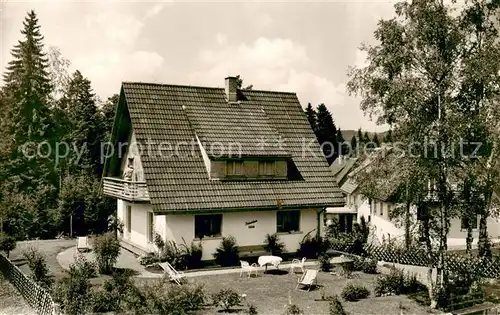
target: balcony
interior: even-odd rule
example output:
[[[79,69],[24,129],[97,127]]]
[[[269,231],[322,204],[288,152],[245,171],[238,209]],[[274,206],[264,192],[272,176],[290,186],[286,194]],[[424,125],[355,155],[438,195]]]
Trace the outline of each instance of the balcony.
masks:
[[[113,197],[133,202],[149,202],[150,200],[146,184],[146,182],[128,181],[116,178],[108,177],[103,178],[103,188],[104,194]]]

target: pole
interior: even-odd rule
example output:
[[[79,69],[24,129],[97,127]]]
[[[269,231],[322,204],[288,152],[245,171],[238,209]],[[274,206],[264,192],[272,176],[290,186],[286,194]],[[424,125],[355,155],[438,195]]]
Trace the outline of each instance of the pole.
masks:
[[[71,215],[70,218],[70,238],[74,237],[73,236],[73,215]]]

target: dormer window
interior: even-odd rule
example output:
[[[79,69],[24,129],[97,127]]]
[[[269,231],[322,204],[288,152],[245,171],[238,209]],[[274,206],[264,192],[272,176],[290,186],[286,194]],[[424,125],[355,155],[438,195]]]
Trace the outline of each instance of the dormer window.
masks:
[[[235,160],[231,160],[226,162],[226,176],[240,176],[244,175],[244,166],[243,161]]]
[[[271,161],[259,161],[259,176],[274,176],[276,173],[276,165],[275,161]]]

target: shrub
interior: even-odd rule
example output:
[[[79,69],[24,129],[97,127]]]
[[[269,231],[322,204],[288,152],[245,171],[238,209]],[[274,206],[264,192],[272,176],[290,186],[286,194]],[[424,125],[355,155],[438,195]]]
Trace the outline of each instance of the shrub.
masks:
[[[223,237],[223,238],[220,244],[216,249],[215,253],[213,253],[216,263],[222,266],[235,266],[239,264],[238,248],[236,242],[235,238],[231,236]]]
[[[256,308],[253,304],[249,304],[247,309],[246,314],[251,315],[257,315],[258,313],[257,309]]]
[[[145,266],[150,265],[156,263],[160,261],[159,256],[155,253],[152,252],[139,256],[138,260],[141,265]]]
[[[175,269],[179,270],[183,270],[187,269],[186,257],[185,252],[182,247],[178,246],[175,242],[171,241],[165,242],[164,250],[161,257],[160,256],[160,261],[163,262],[168,261]]]
[[[155,232],[153,241],[158,251],[158,256],[162,256],[165,249],[166,244],[160,234],[156,233]]]
[[[320,269],[325,272],[329,272],[330,271],[332,266],[330,262],[330,258],[327,254],[323,255],[319,258],[320,265]]]
[[[389,275],[383,275],[379,276],[376,280],[374,291],[376,296],[389,295],[393,294],[394,295],[415,293],[426,289],[426,287],[417,280],[416,275],[408,273],[409,274],[404,274],[403,271],[399,270],[395,268],[391,268],[391,271]]]
[[[8,258],[9,256],[11,251],[15,249],[16,245],[16,240],[15,238],[4,233],[1,233],[0,236],[0,251],[4,251],[6,254]]]
[[[300,247],[297,251],[297,256],[302,257],[312,258],[316,258],[320,256],[325,253],[328,248],[328,241],[325,239],[318,239],[307,234],[300,243]]]
[[[273,255],[278,255],[284,252],[285,250],[285,245],[284,243],[280,241],[278,234],[274,233],[275,234],[266,234],[264,242],[264,249],[269,252]]]
[[[192,269],[201,268],[202,266],[202,252],[203,254],[201,243],[197,244],[193,242],[188,246],[186,244],[183,238],[184,243],[185,255],[185,262],[187,269]]]
[[[78,255],[74,263],[74,265],[80,272],[84,274],[85,277],[89,278],[93,278],[97,277],[97,270],[98,268],[96,263],[88,260],[82,255]]]
[[[120,252],[120,246],[119,242],[116,237],[111,233],[109,232],[95,237],[93,242],[96,259],[99,271],[102,274],[111,274],[114,266],[119,256]]]
[[[92,308],[93,312],[101,312],[120,311],[127,308],[125,304],[127,300],[127,294],[134,291],[134,284],[132,280],[132,273],[127,271],[122,273],[116,272],[113,273],[112,278],[105,281],[101,289],[94,292],[92,296]]]
[[[140,290],[142,293],[142,299],[146,302],[146,307],[138,313],[143,314],[153,313],[154,314],[184,315],[190,312],[199,310],[204,305],[206,298],[203,287],[199,285],[190,285],[188,284],[180,286],[171,284],[167,281],[162,280],[158,280],[153,282],[149,282]]]
[[[283,315],[304,315],[303,311],[295,304],[287,304],[284,311]]]
[[[31,247],[24,252],[23,251],[23,256],[27,261],[29,267],[31,271],[31,278],[42,287],[48,289],[50,288],[54,281],[53,276],[49,274],[49,269],[46,263],[45,257],[36,249]]]
[[[342,304],[337,294],[332,299],[329,305],[329,315],[347,315],[347,313],[344,309]]]
[[[376,274],[377,272],[377,260],[369,258],[367,258],[363,260],[362,265],[362,270],[364,273],[371,274]]]
[[[56,283],[53,293],[54,301],[60,304],[64,314],[73,315],[85,314],[91,307],[91,303],[88,302],[91,294],[91,286],[88,275],[88,271],[82,270],[80,265],[74,263],[69,266],[69,269],[64,277]]]
[[[343,289],[341,294],[343,299],[347,301],[357,301],[361,299],[367,298],[370,294],[370,292],[368,289],[361,285],[355,285],[351,283],[350,283]]]
[[[241,301],[241,296],[235,291],[231,289],[221,289],[220,291],[212,295],[212,300],[214,305],[222,307],[223,310],[226,311],[235,306],[240,305]]]

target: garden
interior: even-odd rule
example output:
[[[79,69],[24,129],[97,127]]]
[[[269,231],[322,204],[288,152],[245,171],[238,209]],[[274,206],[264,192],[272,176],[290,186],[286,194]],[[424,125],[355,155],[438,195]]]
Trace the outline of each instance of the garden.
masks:
[[[201,249],[194,244],[178,245],[164,241],[157,236],[155,240],[158,251],[138,258],[146,270],[154,271],[161,261],[169,261],[178,271],[184,271],[187,276],[180,286],[160,274],[153,278],[140,277],[134,270],[116,267],[121,250],[118,240],[112,232],[92,238],[92,250],[96,260],[88,260],[85,255],[80,255],[64,270],[57,264],[56,255],[61,251],[75,245],[74,240],[62,240],[50,242],[31,243],[14,250],[10,257],[18,261],[23,260],[27,263],[21,269],[49,292],[65,314],[108,314],[120,313],[143,314],[217,314],[222,312],[244,314],[365,314],[368,308],[391,314],[427,314],[428,307],[408,298],[412,295],[425,296],[425,287],[417,281],[415,276],[377,265],[377,261],[355,255],[348,255],[352,260],[352,272],[349,277],[332,274],[333,269],[326,251],[331,247],[328,241],[306,235],[297,251],[297,256],[287,255],[291,257],[306,257],[312,262],[305,268],[319,270],[316,283],[309,292],[296,286],[303,273],[289,273],[283,268],[280,273],[259,273],[254,277],[239,277],[239,247],[231,236],[224,238],[214,254],[212,265],[229,271],[222,272],[216,268],[207,268],[201,262]],[[287,257],[285,248],[277,235],[267,235],[264,248],[270,253]],[[363,241],[363,233],[357,233],[358,237]],[[211,269],[213,273],[207,275],[206,271]]]

